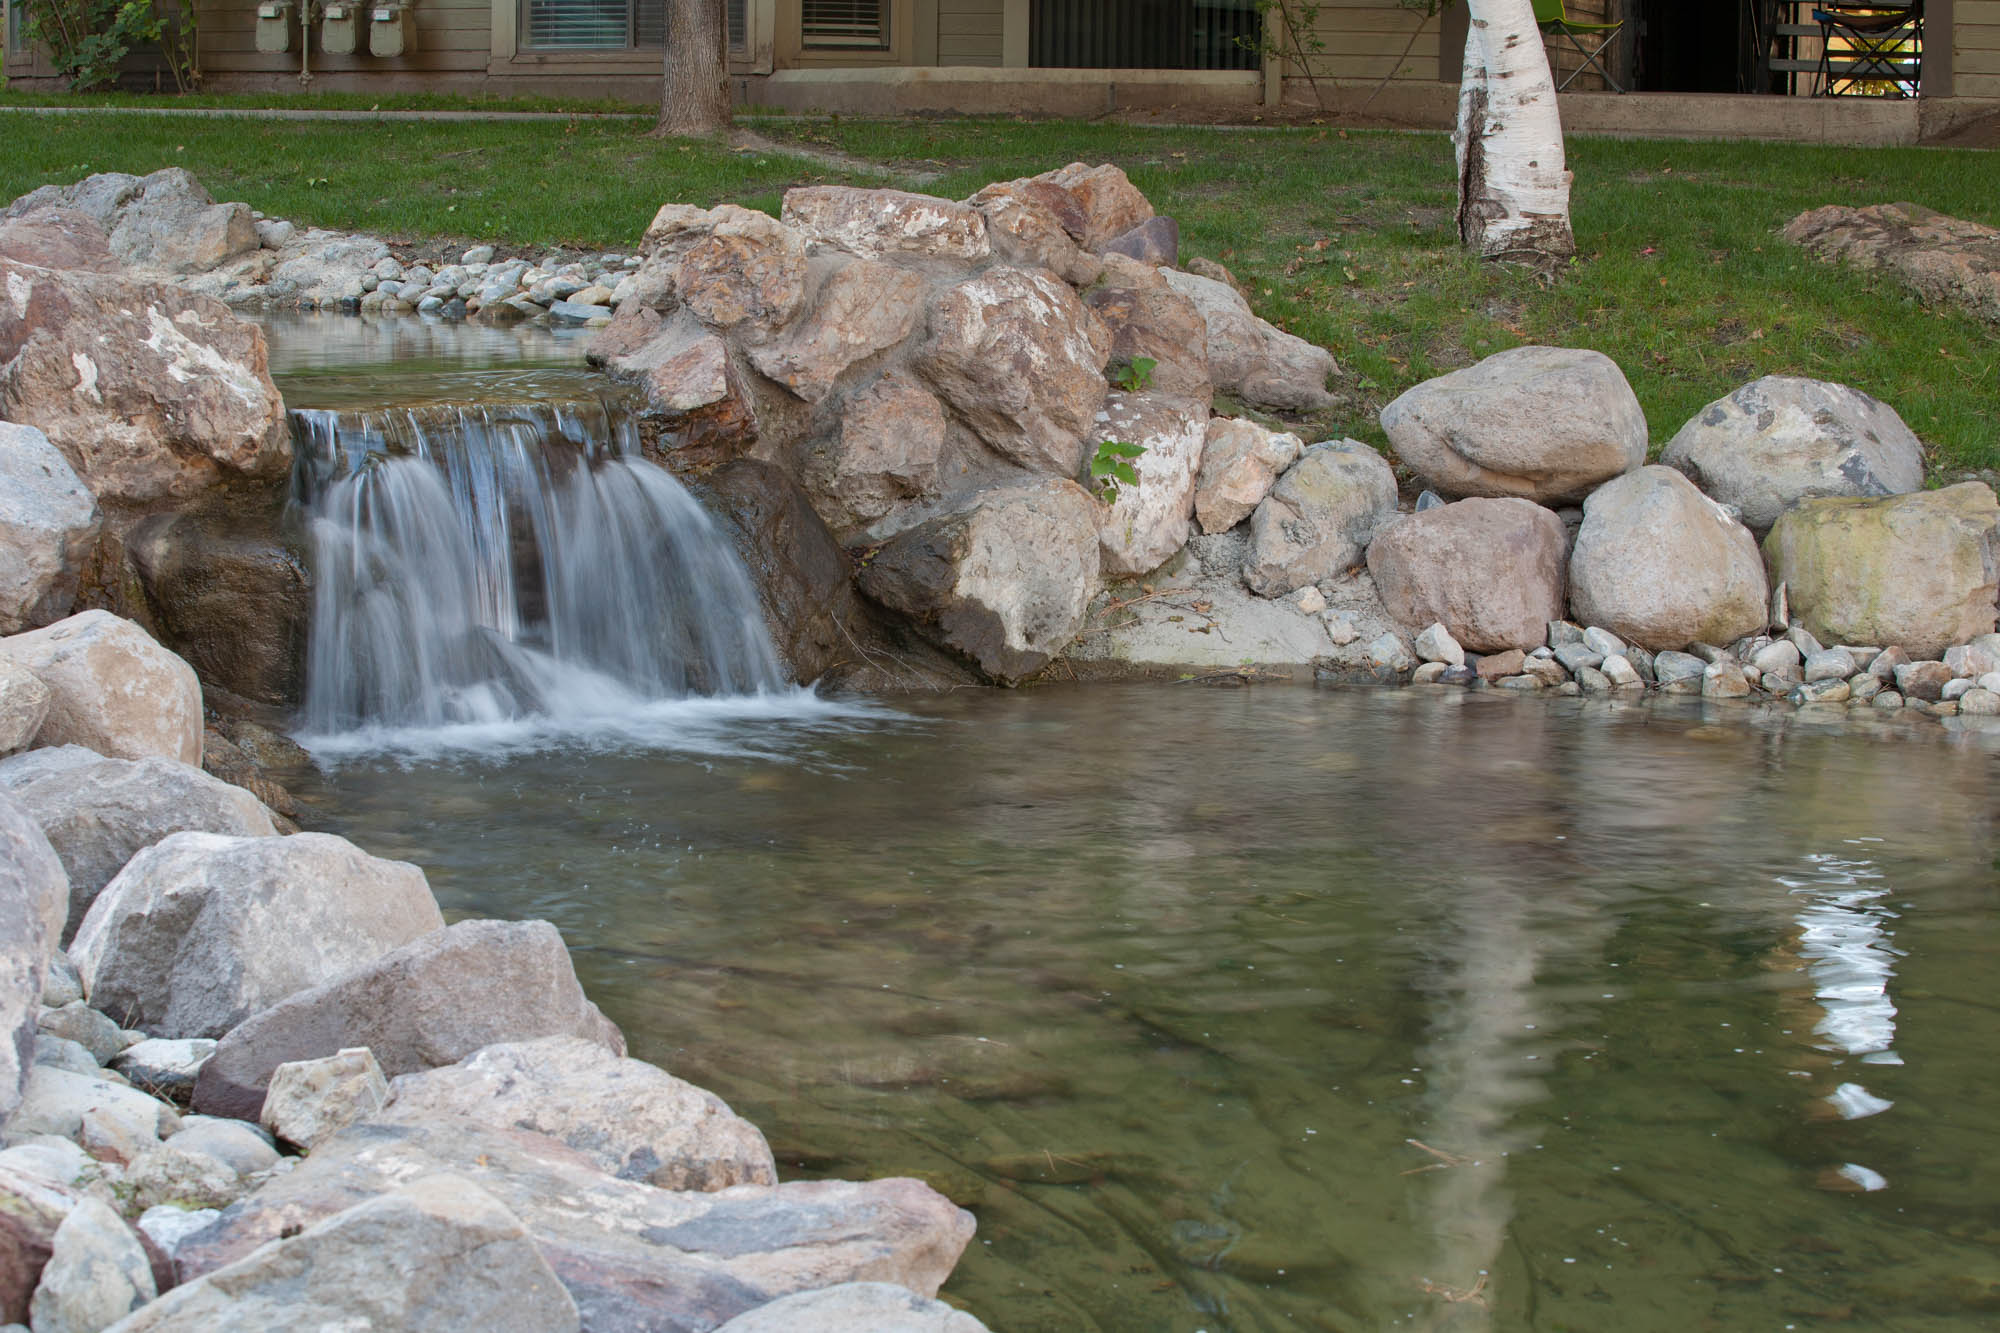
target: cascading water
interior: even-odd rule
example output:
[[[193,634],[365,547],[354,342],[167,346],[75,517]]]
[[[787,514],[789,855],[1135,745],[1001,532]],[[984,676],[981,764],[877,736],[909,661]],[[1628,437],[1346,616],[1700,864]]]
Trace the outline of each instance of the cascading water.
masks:
[[[304,723],[313,734],[490,725],[528,719],[601,719],[692,696],[761,696],[787,690],[748,575],[709,514],[672,476],[638,456],[635,430],[614,406],[583,404],[426,407],[364,412],[294,411],[297,497],[308,515],[315,579]]]

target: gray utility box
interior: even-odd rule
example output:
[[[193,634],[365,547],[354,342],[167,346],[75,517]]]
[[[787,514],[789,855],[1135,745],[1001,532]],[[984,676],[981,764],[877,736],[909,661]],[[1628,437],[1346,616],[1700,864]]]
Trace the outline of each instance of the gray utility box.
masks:
[[[256,8],[255,47],[257,52],[270,54],[285,53],[293,50],[294,6],[291,0],[262,0]]]
[[[362,27],[368,13],[365,6],[356,4],[349,0],[329,0],[322,5],[321,49],[325,54],[340,55],[353,55],[358,51]]]
[[[409,6],[402,4],[378,4],[368,10],[370,17],[368,46],[370,53],[379,57],[400,57],[414,50],[415,27],[413,14]]]

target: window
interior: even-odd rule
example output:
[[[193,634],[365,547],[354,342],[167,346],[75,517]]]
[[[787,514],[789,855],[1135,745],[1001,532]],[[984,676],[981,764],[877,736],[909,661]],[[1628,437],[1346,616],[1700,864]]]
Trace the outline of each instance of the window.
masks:
[[[748,45],[747,32],[747,0],[727,0],[726,17],[727,47],[732,52],[740,52],[746,50]]]
[[[888,50],[887,0],[802,0],[802,45],[808,49]]]
[[[664,47],[665,0],[525,0],[525,46],[535,49],[660,49]],[[725,10],[728,47],[732,52],[744,49],[747,44],[747,0],[726,0]]]

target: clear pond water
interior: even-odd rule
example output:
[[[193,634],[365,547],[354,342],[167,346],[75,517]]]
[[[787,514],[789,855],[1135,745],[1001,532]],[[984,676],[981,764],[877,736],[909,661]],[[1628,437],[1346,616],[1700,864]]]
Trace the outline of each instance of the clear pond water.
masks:
[[[643,1056],[719,1093],[767,1131],[787,1177],[916,1174],[978,1214],[979,1233],[945,1291],[997,1330],[1660,1330],[1971,1330],[2000,1326],[2000,1076],[1994,736],[1929,721],[1537,699],[1482,693],[1151,684],[848,701],[774,690],[318,737],[324,771],[300,784],[305,823],[423,866],[449,914],[551,919],[564,931],[586,986]],[[271,322],[274,367],[292,406],[350,413],[596,400],[576,337],[331,317]]]

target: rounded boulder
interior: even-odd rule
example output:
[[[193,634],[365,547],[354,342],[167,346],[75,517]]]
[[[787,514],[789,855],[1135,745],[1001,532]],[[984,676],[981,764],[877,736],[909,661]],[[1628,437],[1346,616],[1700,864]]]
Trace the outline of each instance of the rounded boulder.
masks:
[[[1561,619],[1564,603],[1566,534],[1562,522],[1552,511],[1527,500],[1473,498],[1426,510],[1389,526],[1369,545],[1367,562],[1385,606],[1400,623],[1417,628],[1440,622],[1460,645],[1480,654],[1532,648],[1542,643],[1550,621]]]

